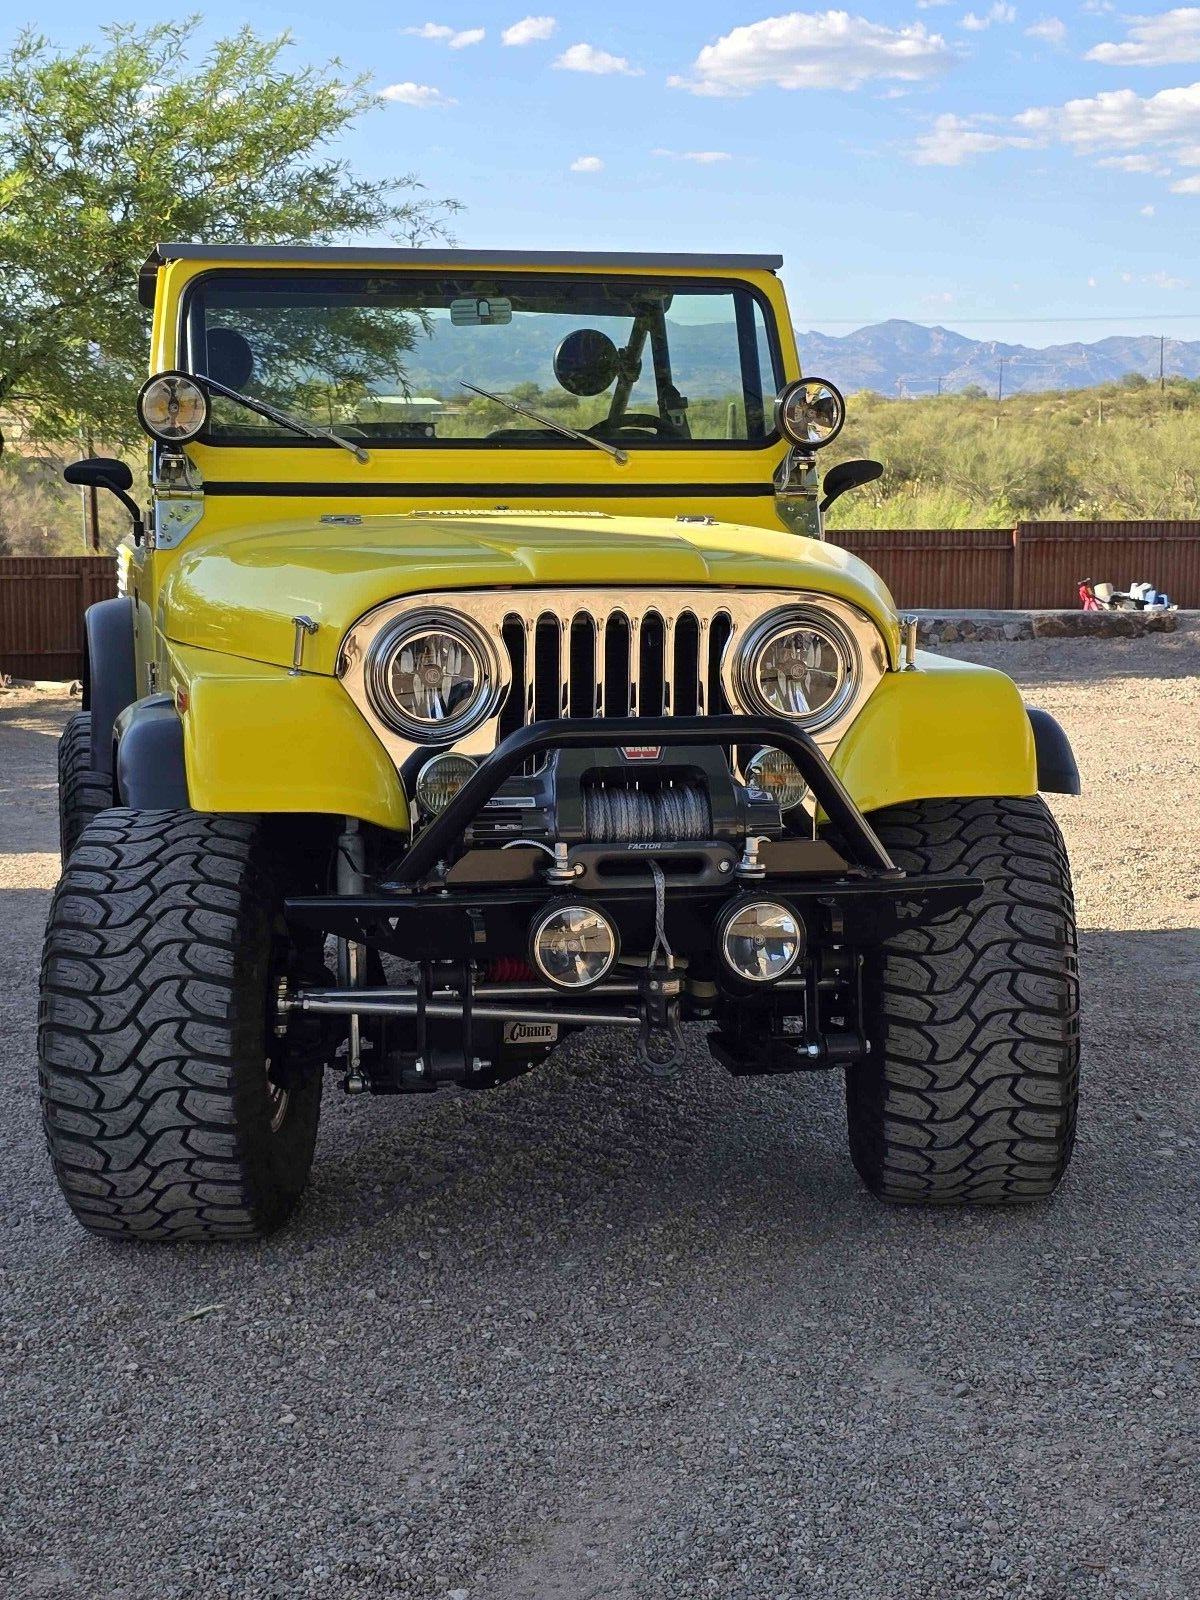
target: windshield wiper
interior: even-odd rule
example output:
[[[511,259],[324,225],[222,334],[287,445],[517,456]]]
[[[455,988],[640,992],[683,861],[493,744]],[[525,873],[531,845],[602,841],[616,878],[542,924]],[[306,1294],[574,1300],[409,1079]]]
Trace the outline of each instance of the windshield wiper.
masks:
[[[461,379],[461,386],[564,436],[592,446],[608,454],[620,465],[627,464],[629,459],[627,452],[586,432],[575,429],[548,418],[513,400],[487,390]]]
[[[368,452],[352,441],[343,438],[330,430],[316,428],[262,401],[255,399],[225,385],[204,374],[195,374],[197,380],[221,395],[245,406],[250,410],[299,434],[315,440],[329,440],[351,453],[362,464],[368,463],[370,459]]]

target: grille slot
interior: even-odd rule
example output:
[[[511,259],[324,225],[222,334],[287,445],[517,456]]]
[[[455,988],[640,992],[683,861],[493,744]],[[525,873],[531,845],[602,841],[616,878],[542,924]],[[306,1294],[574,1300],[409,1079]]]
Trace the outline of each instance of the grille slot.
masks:
[[[502,635],[511,666],[512,684],[499,722],[501,738],[524,724],[562,716],[570,718],[718,714],[727,709],[721,685],[720,660],[733,628],[727,613],[703,614],[687,609],[664,614],[650,603],[643,612],[624,608],[601,614],[582,610],[562,616],[545,612],[533,618],[510,614],[503,622]]]

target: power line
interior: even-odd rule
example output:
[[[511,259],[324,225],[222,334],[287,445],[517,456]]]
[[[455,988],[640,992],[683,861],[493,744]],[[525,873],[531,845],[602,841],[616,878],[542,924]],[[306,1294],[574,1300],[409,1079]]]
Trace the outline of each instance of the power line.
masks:
[[[1145,321],[1159,324],[1181,320],[1200,320],[1200,313],[1171,313],[1154,312],[1114,315],[1002,317],[986,318],[949,318],[957,325],[1016,325],[1039,324],[1056,325]],[[926,321],[910,317],[893,317],[814,317],[812,322],[856,327],[875,326],[887,321],[903,321],[927,328],[943,327],[944,323]],[[818,331],[812,327],[806,331]]]

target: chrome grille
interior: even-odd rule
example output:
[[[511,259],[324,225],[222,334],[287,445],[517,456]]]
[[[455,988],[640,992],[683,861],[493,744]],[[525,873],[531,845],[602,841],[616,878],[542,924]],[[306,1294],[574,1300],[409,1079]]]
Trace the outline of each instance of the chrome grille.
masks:
[[[503,619],[502,636],[511,669],[511,685],[500,719],[500,738],[525,724],[557,717],[582,718],[636,715],[699,715],[721,713],[728,709],[721,683],[721,659],[733,626],[728,612],[685,608],[636,610],[626,605],[603,611],[584,610],[511,613]]]

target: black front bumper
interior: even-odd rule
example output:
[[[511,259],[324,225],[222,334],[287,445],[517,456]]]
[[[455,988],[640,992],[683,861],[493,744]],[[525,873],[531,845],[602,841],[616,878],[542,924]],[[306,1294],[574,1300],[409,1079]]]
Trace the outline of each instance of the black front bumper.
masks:
[[[724,905],[739,894],[767,892],[790,902],[803,919],[810,948],[828,945],[867,948],[978,897],[983,882],[960,876],[908,875],[898,869],[811,737],[781,718],[726,716],[700,718],[569,719],[538,723],[515,732],[484,760],[454,799],[367,895],[291,897],[286,910],[292,921],[414,961],[451,961],[525,956],[533,914],[549,900],[569,893],[597,904],[615,919],[624,950],[648,950],[654,935],[654,878],[648,861],[658,862],[666,878],[665,927],[672,950],[694,960],[711,954],[713,922]],[[564,860],[573,875],[555,878],[544,850],[533,847],[461,851],[463,835],[505,781],[532,760],[552,750],[601,746],[773,746],[792,758],[829,822],[821,840],[781,839],[765,842],[751,870],[728,844],[711,841],[572,846]]]

